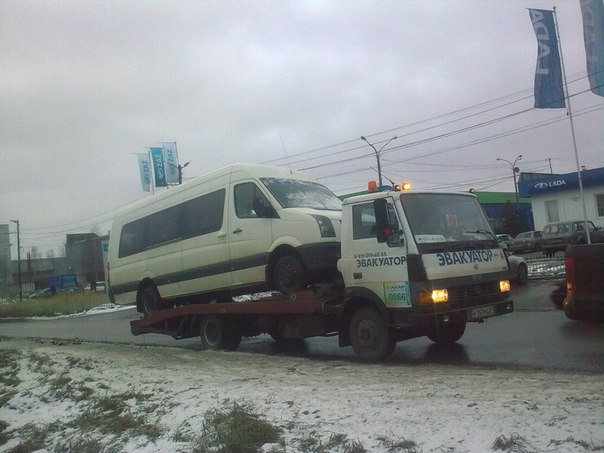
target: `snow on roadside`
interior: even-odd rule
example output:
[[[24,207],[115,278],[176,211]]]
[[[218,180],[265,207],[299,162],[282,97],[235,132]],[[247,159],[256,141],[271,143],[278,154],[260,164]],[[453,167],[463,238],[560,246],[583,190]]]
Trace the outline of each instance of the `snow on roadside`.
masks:
[[[177,433],[199,434],[205,412],[229,402],[249,402],[274,425],[291,427],[285,437],[291,440],[302,431],[315,431],[325,438],[336,432],[358,440],[370,452],[388,451],[377,439],[384,436],[395,441],[402,438],[415,441],[422,452],[489,452],[497,436],[519,434],[536,451],[585,452],[584,445],[604,447],[604,378],[598,373],[446,366],[442,365],[369,364],[341,361],[318,361],[294,357],[187,350],[176,348],[16,339],[0,339],[0,349],[15,349],[21,353],[18,393],[0,409],[0,419],[10,423],[9,430],[17,430],[29,423],[40,425],[56,419],[74,419],[85,408],[86,402],[48,398],[48,389],[41,385],[39,373],[26,364],[28,357],[48,357],[55,375],[68,375],[71,383],[79,383],[104,394],[140,392],[146,395],[147,421],[160,425],[166,431],[154,442],[139,437],[124,441],[123,452],[142,452],[191,451],[191,445],[173,440]],[[17,441],[13,440],[0,447],[3,452],[15,446]],[[63,431],[60,436],[77,436]]]

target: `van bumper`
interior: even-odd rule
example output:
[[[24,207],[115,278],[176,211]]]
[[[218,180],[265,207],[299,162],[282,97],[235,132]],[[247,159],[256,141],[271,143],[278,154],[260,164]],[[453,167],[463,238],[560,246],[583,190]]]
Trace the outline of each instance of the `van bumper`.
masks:
[[[324,243],[305,245],[301,246],[296,249],[299,254],[302,258],[306,270],[312,272],[312,271],[332,269],[337,271],[337,262],[341,254],[340,242],[327,242],[329,243]]]

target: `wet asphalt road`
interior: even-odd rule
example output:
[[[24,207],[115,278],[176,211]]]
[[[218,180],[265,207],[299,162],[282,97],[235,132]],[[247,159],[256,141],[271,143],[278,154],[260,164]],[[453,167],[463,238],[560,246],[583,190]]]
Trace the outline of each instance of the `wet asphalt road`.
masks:
[[[555,284],[550,281],[532,281],[527,286],[513,289],[512,296],[516,307],[514,313],[486,320],[483,324],[470,323],[458,344],[445,348],[436,347],[431,341],[424,337],[398,343],[395,351],[386,363],[407,363],[411,364],[434,363],[457,365],[474,365],[502,367],[529,367],[592,371],[604,371],[604,324],[584,323],[568,320],[561,311],[556,310],[549,299],[549,295]],[[173,346],[194,349],[200,349],[199,339],[174,340],[170,337],[153,334],[134,336],[130,333],[130,322],[141,315],[132,309],[123,311],[82,317],[48,320],[0,323],[0,336],[53,338]],[[244,340],[237,351],[257,354],[302,356],[314,360],[357,360],[351,347],[339,348],[336,337],[314,338],[296,342],[277,344],[267,335]]]

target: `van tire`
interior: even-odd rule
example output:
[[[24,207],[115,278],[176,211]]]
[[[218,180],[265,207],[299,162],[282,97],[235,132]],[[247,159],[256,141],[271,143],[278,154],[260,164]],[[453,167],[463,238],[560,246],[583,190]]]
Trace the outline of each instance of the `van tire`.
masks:
[[[274,265],[273,274],[273,282],[276,290],[277,290],[284,294],[291,294],[304,288],[306,278],[304,268],[299,258],[293,255],[286,255],[279,258]]]
[[[143,290],[140,297],[140,305],[142,313],[146,316],[150,316],[160,311],[163,306],[163,302],[155,286],[151,285],[147,285]]]
[[[200,325],[200,336],[202,349],[217,350],[235,350],[241,344],[241,335],[234,323],[228,320],[215,315],[210,315],[202,318]]]
[[[387,325],[386,321],[382,315],[376,310],[370,307],[361,307],[352,314],[349,326],[349,335],[350,341],[355,352],[362,360],[369,361],[374,361],[381,360],[391,355],[394,350],[396,345],[396,341]]]
[[[466,320],[461,321],[457,321],[447,325],[435,326],[431,328],[427,335],[429,339],[438,345],[448,345],[457,342],[464,334],[466,326]]]

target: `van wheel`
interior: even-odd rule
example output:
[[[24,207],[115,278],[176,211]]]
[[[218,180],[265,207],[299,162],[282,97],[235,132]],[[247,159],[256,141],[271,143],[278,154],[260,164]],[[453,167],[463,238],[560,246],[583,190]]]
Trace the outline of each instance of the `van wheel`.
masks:
[[[276,289],[284,294],[290,294],[304,288],[305,280],[304,269],[302,264],[298,258],[292,255],[287,255],[278,259],[274,266],[273,275],[273,281]]]
[[[437,344],[442,345],[452,344],[458,341],[463,335],[465,331],[466,325],[466,321],[458,321],[447,325],[437,326],[433,327],[427,335],[430,340]]]
[[[355,352],[362,360],[371,361],[375,361],[383,359],[392,354],[396,345],[396,342],[391,333],[384,318],[375,309],[368,307],[363,307],[354,312],[351,318],[349,326],[349,337],[353,348]]]
[[[162,309],[163,303],[162,299],[157,290],[153,285],[147,285],[144,289],[141,295],[141,306],[144,316],[149,316],[154,314],[158,312]]]
[[[241,335],[235,323],[215,315],[210,315],[203,318],[200,325],[200,336],[202,349],[219,350],[235,350],[241,344]]]

